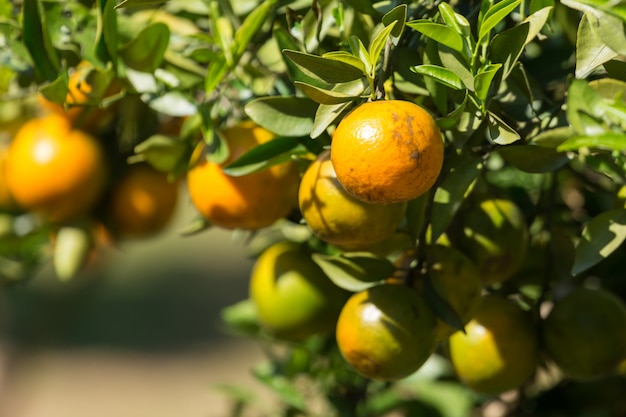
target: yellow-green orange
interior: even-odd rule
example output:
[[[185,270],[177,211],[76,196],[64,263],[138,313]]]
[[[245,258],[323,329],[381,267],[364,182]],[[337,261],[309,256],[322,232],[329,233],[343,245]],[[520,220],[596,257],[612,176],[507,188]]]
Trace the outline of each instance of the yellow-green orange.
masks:
[[[291,340],[300,340],[317,333],[330,332],[334,327],[340,310],[346,298],[346,293],[333,284],[313,260],[304,246],[288,241],[284,241],[275,244],[266,249],[256,261],[250,278],[250,297],[255,305],[261,325],[269,332],[278,337]]]
[[[41,213],[53,221],[65,221],[74,219],[87,213],[101,196],[107,180],[107,168],[103,150],[95,138],[84,132],[74,129],[66,118],[56,114],[52,114],[26,122],[15,136],[8,150],[5,173],[8,188],[20,207]]]
[[[328,152],[323,152],[309,167],[302,178],[299,190],[299,204],[300,210],[308,226],[320,239],[344,249],[359,249],[386,239],[394,233],[402,220],[406,209],[406,203],[392,204],[372,204],[359,200],[348,194],[337,180]]]
[[[480,303],[482,286],[479,273],[472,261],[456,249],[441,245],[429,245],[426,249],[426,259],[428,267],[428,277],[436,293],[452,307],[464,325],[467,324],[476,311]],[[437,323],[437,340],[441,341],[446,339],[457,330],[438,318]],[[423,293],[423,284],[418,280],[418,290]]]
[[[270,141],[275,137],[272,133],[250,121],[223,130],[222,135],[229,148],[229,157],[223,164],[218,164],[201,157],[199,162],[188,171],[187,180],[190,197],[198,212],[214,225],[229,229],[245,229],[254,230],[269,226],[286,215],[297,206],[297,196],[300,177],[296,165],[290,161],[278,164],[254,173],[238,176],[228,175],[222,167],[256,146]]]
[[[382,100],[365,103],[359,106],[342,119],[334,132],[331,147],[331,158],[338,180],[348,192],[359,199],[372,203],[384,204],[405,202],[419,197],[432,187],[437,179],[442,168],[444,148],[441,132],[432,116],[423,108],[411,102],[399,100]]]
[[[579,380],[587,380],[605,376],[616,369],[626,353],[626,308],[623,301],[608,291],[581,288],[573,291],[557,302],[544,322],[542,329],[545,347],[548,354],[566,376]]]
[[[393,284],[382,284],[352,295],[343,308],[337,323],[336,338],[340,351],[350,366],[363,376],[378,380],[395,380],[408,376],[420,368],[434,350],[436,322],[434,314],[421,296],[406,286]]]
[[[520,386],[534,373],[539,361],[539,346],[537,334],[530,315],[511,300],[493,295],[484,297],[472,320],[465,326],[465,332],[456,332],[449,339],[450,354],[453,365],[460,380],[477,392],[494,395]]]
[[[487,285],[503,282],[512,277],[521,267],[525,258],[529,239],[524,216],[520,209],[510,200],[498,198],[480,198],[468,200],[467,205],[458,213],[453,226],[448,235],[452,245],[463,252],[474,261],[480,273],[483,283]]]

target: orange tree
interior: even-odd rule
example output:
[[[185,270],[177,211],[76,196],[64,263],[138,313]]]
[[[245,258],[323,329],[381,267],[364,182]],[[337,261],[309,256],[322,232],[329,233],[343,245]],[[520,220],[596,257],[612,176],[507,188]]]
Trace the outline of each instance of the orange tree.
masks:
[[[60,279],[73,278],[89,260],[89,252],[104,234],[117,241],[127,239],[112,219],[128,213],[125,228],[143,238],[144,223],[152,234],[163,228],[174,205],[175,193],[157,191],[147,210],[129,213],[134,192],[118,192],[129,164],[149,164],[173,183],[187,183],[199,220],[183,232],[198,233],[210,227],[239,229],[249,234],[252,254],[259,257],[250,298],[223,310],[223,320],[236,331],[267,346],[268,361],[253,369],[257,379],[272,389],[281,401],[275,415],[625,415],[626,285],[620,267],[626,246],[626,5],[602,0],[481,0],[459,1],[302,0],[0,0],[0,139],[2,140],[0,278],[5,292],[52,258]],[[98,146],[96,174],[89,174],[84,158],[66,157],[51,142],[72,156],[72,138],[87,138]],[[321,154],[331,174],[308,175],[299,197],[315,203],[315,220],[299,198],[296,185]],[[238,387],[222,387],[235,403],[233,416],[254,404]],[[513,326],[491,306],[494,299],[511,311]],[[42,121],[62,117],[63,135]],[[298,317],[290,307],[316,306]],[[329,239],[323,231],[342,232],[342,241]],[[33,148],[17,151],[18,142],[30,142]],[[67,185],[93,183],[82,192]],[[285,337],[282,324],[299,337]],[[280,311],[269,321],[267,308]]]

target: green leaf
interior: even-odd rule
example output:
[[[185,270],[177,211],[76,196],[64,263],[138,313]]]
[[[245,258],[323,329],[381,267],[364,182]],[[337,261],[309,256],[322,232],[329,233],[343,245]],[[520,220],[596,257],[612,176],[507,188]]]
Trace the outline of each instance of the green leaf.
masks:
[[[356,292],[366,289],[380,282],[393,275],[395,267],[388,259],[376,256],[370,253],[362,252],[355,252],[351,253],[345,253],[339,256],[332,256],[319,253],[313,253],[312,258],[316,263],[333,282],[338,286],[349,291]]]
[[[137,7],[154,6],[169,1],[167,0],[123,0],[115,6],[115,9],[121,8],[132,7]],[[113,0],[106,0],[111,2]]]
[[[126,44],[121,47],[119,51],[121,57],[128,66],[135,70],[143,72],[154,72],[162,63],[164,55],[169,43],[170,33],[169,27],[164,23],[158,22],[150,25],[139,32],[136,37]]]
[[[240,176],[263,170],[277,164],[286,162],[291,160],[292,150],[299,145],[299,141],[293,138],[277,137],[270,141],[256,146],[225,166],[222,170],[227,174],[233,176]]]
[[[591,11],[596,12],[600,10],[618,17],[623,21],[626,22],[626,5],[620,1],[615,2],[604,0],[561,0],[561,2],[569,7],[585,12]]]
[[[573,79],[568,90],[566,112],[568,120],[577,133],[582,134],[595,134],[596,126],[603,116],[604,110],[602,97],[587,84],[585,80]],[[588,120],[590,117],[595,119],[595,122]]]
[[[50,35],[47,30],[47,26],[44,15],[41,12],[39,0],[24,0],[22,21],[23,27],[23,41],[35,65],[35,69],[46,81],[52,81],[56,79],[60,68],[59,59],[50,39]]]
[[[165,172],[171,172],[181,162],[182,158],[186,157],[188,148],[186,143],[176,138],[163,135],[154,135],[135,146],[134,150],[135,154],[134,159],[148,162],[151,166],[160,171]]]
[[[205,79],[205,90],[207,94],[212,94],[217,86],[220,84],[228,72],[229,67],[224,57],[220,56],[219,58],[215,60],[209,65]]]
[[[622,133],[611,133],[613,132],[596,135],[576,135],[567,140],[557,148],[560,151],[574,151],[583,148],[598,149],[616,151],[622,151],[626,149],[626,134]]]
[[[67,281],[75,277],[81,271],[84,266],[93,244],[91,234],[89,229],[83,226],[65,226],[60,228],[56,235],[56,240],[54,245],[53,262],[55,272],[58,278],[62,281]]]
[[[248,15],[235,32],[232,53],[235,63],[237,62],[248,47],[252,39],[268,19],[269,14],[273,9],[276,3],[276,0],[267,0],[264,1]]]
[[[197,112],[197,106],[193,99],[179,91],[171,91],[161,95],[148,102],[150,108],[166,115],[174,117],[181,117],[193,115]]]
[[[448,98],[449,88],[431,77],[419,77],[418,74],[411,70],[411,65],[416,61],[415,57],[411,57],[402,62],[409,73],[406,77],[410,79],[409,76],[418,77],[418,79],[413,82],[415,83],[421,80],[438,110],[442,114],[448,113],[448,108],[449,102]],[[431,38],[427,38],[426,41],[425,50],[423,54],[422,63],[426,65],[431,65],[442,66],[439,54],[440,45]]]
[[[341,104],[330,105],[320,104],[316,112],[314,121],[310,135],[311,138],[316,138],[325,132],[327,128],[339,118],[354,102],[339,103]]]
[[[363,76],[362,69],[345,62],[334,59],[325,58],[315,55],[292,50],[284,50],[283,54],[288,58],[306,75],[331,84],[353,81]]]
[[[490,44],[490,54],[492,62],[497,62],[503,64],[503,79],[506,79],[514,67],[522,53],[526,44],[526,40],[529,33],[530,23],[524,23],[519,25],[498,34],[494,36]]]
[[[245,105],[244,111],[254,122],[280,136],[294,137],[310,135],[313,124],[313,120],[316,109],[316,103],[307,98],[299,97],[280,97],[262,97],[251,101]]]
[[[446,46],[458,52],[463,52],[464,48],[464,44],[463,37],[454,29],[443,24],[433,22],[426,19],[407,22],[407,26],[408,26],[417,31],[441,44]]]
[[[531,143],[538,146],[555,149],[564,142],[572,137],[576,134],[574,129],[570,126],[564,126],[544,131],[531,139]]]
[[[317,103],[330,105],[353,101],[359,98],[359,96],[355,96],[321,88],[308,84],[296,81],[293,83],[298,87],[310,98]]]
[[[446,68],[440,66],[434,65],[421,65],[419,66],[410,67],[412,71],[418,74],[430,77],[442,84],[446,86],[456,90],[460,90],[466,87],[456,73]]]
[[[449,159],[446,163],[448,172],[440,185],[435,192],[433,203],[431,226],[431,242],[435,242],[445,231],[466,197],[471,192],[482,169],[482,162],[481,158],[473,157],[464,152],[462,155]]]
[[[228,327],[238,333],[246,335],[256,335],[260,332],[260,327],[258,322],[256,306],[250,299],[246,299],[226,307],[221,310],[220,314],[222,319]]]
[[[424,291],[424,297],[427,303],[437,317],[446,324],[457,330],[464,331],[464,324],[458,313],[454,309],[435,289],[431,281],[429,276],[423,277]]]
[[[451,6],[447,3],[443,2],[438,5],[440,15],[448,27],[454,28],[456,32],[460,35],[464,37],[468,40],[471,40],[471,28],[470,24],[464,16],[455,12]]]
[[[468,100],[468,95],[466,91],[463,101],[458,105],[457,105],[456,109],[451,112],[445,116],[438,119],[436,121],[440,129],[445,130],[452,130],[458,128],[459,121],[466,108]]]
[[[478,39],[481,40],[490,33],[492,29],[514,10],[518,7],[522,0],[501,0],[491,5],[483,16],[479,23]]]
[[[67,98],[68,90],[68,81],[69,79],[67,71],[61,71],[57,79],[47,84],[40,87],[39,91],[46,99],[55,103],[64,104]]]
[[[375,16],[379,14],[377,10],[372,6],[372,0],[345,0],[349,5],[359,12],[370,15]]]
[[[385,14],[382,18],[382,23],[386,26],[390,26],[394,24],[393,30],[391,32],[391,36],[397,38],[401,36],[404,29],[405,23],[407,16],[407,4],[400,4]]]
[[[523,172],[532,173],[542,173],[555,171],[561,168],[569,162],[569,158],[566,153],[556,151],[549,148],[536,145],[527,145],[513,145],[501,147],[498,150],[504,160]]]
[[[597,35],[592,26],[592,18],[586,13],[582,18],[578,27],[576,46],[576,67],[575,72],[576,78],[582,79],[586,77],[598,67],[608,61],[616,57],[618,54],[607,46]]]
[[[117,15],[115,11],[115,7],[112,0],[97,0],[97,9],[98,13],[97,17],[96,46],[96,54],[102,62],[106,62],[111,61],[117,64],[118,52],[118,45],[119,41],[118,36]]]
[[[352,54],[346,51],[332,51],[326,53],[321,56],[324,58],[333,59],[339,61],[341,61],[345,63],[361,70],[363,74],[366,74],[366,68],[364,63],[358,58]]]
[[[486,68],[481,70],[474,78],[474,90],[477,98],[483,102],[487,101],[488,96],[491,89],[493,81],[496,75],[502,66],[501,64],[489,64]],[[493,90],[496,91],[498,90],[498,86],[493,86]]]
[[[386,26],[376,34],[376,35],[371,41],[368,53],[369,53],[369,58],[370,68],[375,70],[376,64],[388,40],[391,33],[397,22],[395,21],[388,26]]]
[[[499,117],[492,112],[488,110],[488,115],[489,127],[487,131],[489,139],[493,142],[500,145],[507,145],[512,143],[520,139],[519,134],[511,127],[507,124]]]
[[[350,37],[349,42],[350,49],[353,55],[361,61],[365,67],[365,72],[368,76],[372,73],[373,69],[371,67],[369,53],[365,47],[361,39],[353,35]]]
[[[474,91],[474,86],[473,82],[474,78],[474,74],[470,69],[470,65],[467,56],[445,46],[440,45],[437,52],[442,66],[456,74],[460,79],[465,87],[470,91]]]
[[[617,209],[602,213],[591,220],[585,227],[582,233],[581,238],[576,247],[575,260],[572,269],[572,274],[577,275],[592,267],[607,257],[617,249],[623,242],[626,238],[626,209]]]

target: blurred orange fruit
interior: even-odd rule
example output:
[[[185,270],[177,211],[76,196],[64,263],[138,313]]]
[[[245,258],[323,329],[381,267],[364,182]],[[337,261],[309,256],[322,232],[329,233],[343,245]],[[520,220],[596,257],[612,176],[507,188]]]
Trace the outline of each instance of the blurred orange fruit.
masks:
[[[56,114],[51,114],[25,123],[17,133],[9,148],[6,164],[6,180],[9,191],[22,208],[39,212],[52,221],[65,221],[74,219],[87,213],[101,196],[106,184],[108,169],[102,148],[94,137],[81,131],[73,129],[68,119]]]
[[[109,208],[109,213],[112,232],[121,237],[145,237],[160,232],[170,221],[176,208],[178,197],[178,183],[174,181],[169,181],[166,174],[158,171],[146,164],[132,164],[115,186],[110,197]]]
[[[272,133],[250,121],[246,121],[236,126],[224,130],[222,134],[230,151],[229,158],[221,165],[201,157],[197,164],[190,169],[187,176],[187,183],[191,199],[199,213],[214,225],[229,229],[236,228],[254,230],[269,226],[286,215],[297,206],[297,195],[300,178],[296,165],[291,161],[275,165],[257,172],[239,176],[233,176],[223,172],[223,166],[234,160],[256,146],[270,141],[275,137]]]
[[[414,103],[398,100],[381,100],[362,104],[342,119],[334,133],[331,145],[331,158],[338,180],[348,192],[359,199],[372,203],[384,204],[405,202],[417,198],[429,190],[435,183],[442,168],[444,148],[442,135],[434,119],[426,110]]]

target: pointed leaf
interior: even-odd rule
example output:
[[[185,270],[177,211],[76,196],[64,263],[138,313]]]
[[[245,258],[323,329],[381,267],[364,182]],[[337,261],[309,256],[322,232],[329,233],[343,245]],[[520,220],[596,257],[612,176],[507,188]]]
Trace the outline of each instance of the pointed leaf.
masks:
[[[276,0],[265,0],[249,14],[235,32],[232,53],[233,58],[236,63],[248,47],[252,39],[267,20],[270,13],[273,9],[276,3]]]
[[[233,176],[240,176],[263,170],[277,164],[286,162],[291,160],[291,151],[299,145],[299,140],[292,138],[278,137],[270,141],[256,146],[225,166],[222,170],[227,174]]]
[[[391,276],[395,272],[395,267],[389,260],[366,253],[350,253],[339,256],[332,256],[319,253],[313,253],[312,258],[316,263],[333,282],[338,286],[349,291],[356,292],[363,290],[370,287]]]
[[[334,59],[324,58],[319,56],[291,50],[284,50],[283,54],[293,62],[305,75],[316,78],[328,83],[341,83],[355,80],[363,76],[361,68],[356,67],[348,63]]]
[[[332,59],[336,60],[341,61],[352,66],[361,70],[364,76],[366,73],[365,64],[358,58],[352,54],[346,51],[333,51],[325,53],[321,56],[324,58]]]
[[[170,32],[169,27],[164,23],[158,22],[150,25],[139,32],[136,37],[126,44],[121,47],[119,51],[120,55],[124,61],[130,68],[143,72],[153,72],[161,65],[164,55],[169,43]]]
[[[454,29],[442,24],[433,22],[429,20],[424,19],[408,22],[406,25],[439,43],[448,47],[458,52],[463,52],[464,48],[464,42],[462,36]]]
[[[382,23],[386,26],[390,26],[394,21],[395,23],[394,27],[391,32],[391,36],[396,38],[400,37],[404,29],[405,24],[407,15],[407,4],[400,4],[385,14],[382,18]]]
[[[520,139],[520,135],[511,127],[503,121],[500,117],[496,116],[493,112],[489,111],[488,113],[489,127],[487,131],[488,137],[491,141],[500,145],[507,145],[512,143]]]
[[[163,172],[171,172],[181,161],[187,154],[187,147],[186,143],[176,138],[163,135],[154,135],[135,146],[134,150],[135,156],[142,160],[147,162],[156,169]]]
[[[519,25],[498,34],[494,36],[490,44],[490,53],[492,62],[497,62],[503,64],[503,79],[506,79],[523,52],[526,43],[525,41],[528,35],[530,27],[530,23],[524,23]]]
[[[313,125],[313,120],[316,110],[316,103],[307,98],[297,97],[263,97],[251,101],[245,105],[244,110],[249,117],[258,124],[280,136],[294,137],[310,135]]]
[[[474,90],[477,98],[484,102],[487,100],[490,91],[492,86],[492,82],[494,78],[502,66],[501,64],[489,64],[486,69],[480,71],[474,78]],[[493,90],[497,91],[497,85]]]
[[[616,57],[618,54],[607,46],[597,35],[593,29],[591,22],[591,18],[586,13],[582,18],[578,27],[576,47],[576,67],[575,72],[576,78],[580,79],[585,78],[598,67],[608,61]]]
[[[466,38],[469,39],[471,38],[471,28],[470,24],[464,16],[455,12],[453,8],[447,3],[443,2],[438,5],[439,11],[444,21],[448,27],[454,28],[457,33]]]
[[[158,4],[161,4],[169,0],[122,0],[120,3],[115,6],[115,9],[122,8],[131,7],[154,6]]]
[[[312,85],[296,81],[293,83],[298,87],[310,98],[317,103],[330,105],[353,101],[359,97],[313,86]]]
[[[46,81],[52,81],[57,78],[58,73],[60,66],[59,59],[50,39],[50,35],[47,30],[48,26],[45,21],[45,15],[41,13],[39,0],[24,0],[22,12],[23,36],[23,41],[35,65],[35,69]]]
[[[351,106],[353,102],[348,102],[332,105],[320,104],[316,111],[313,125],[310,134],[311,138],[316,138],[325,132],[328,127],[332,124]]]
[[[514,10],[518,7],[522,0],[501,0],[491,5],[480,21],[479,24],[479,28],[478,39],[481,40],[490,33],[492,29]]]
[[[581,238],[576,248],[575,260],[572,269],[572,274],[577,275],[592,267],[607,257],[617,249],[623,242],[626,238],[626,209],[616,209],[598,215],[587,224],[582,233]]]
[[[376,35],[371,41],[369,50],[370,68],[373,69],[375,68],[379,58],[388,40],[391,33],[397,22],[398,21],[393,21],[390,25],[385,27],[380,31]]]
[[[435,289],[429,277],[423,277],[424,289],[424,297],[427,303],[435,314],[439,319],[456,330],[464,331],[464,324],[458,313],[454,309],[447,300],[444,299]]]
[[[569,157],[565,153],[556,151],[552,149],[535,145],[512,145],[499,148],[499,152],[503,159],[523,172],[534,173],[542,173],[555,171],[566,165],[569,161]]]
[[[441,67],[436,65],[421,65],[419,66],[411,67],[412,71],[422,75],[427,76],[432,78],[438,82],[446,86],[456,90],[460,90],[465,88],[465,86],[459,77],[452,71],[446,68]]]

